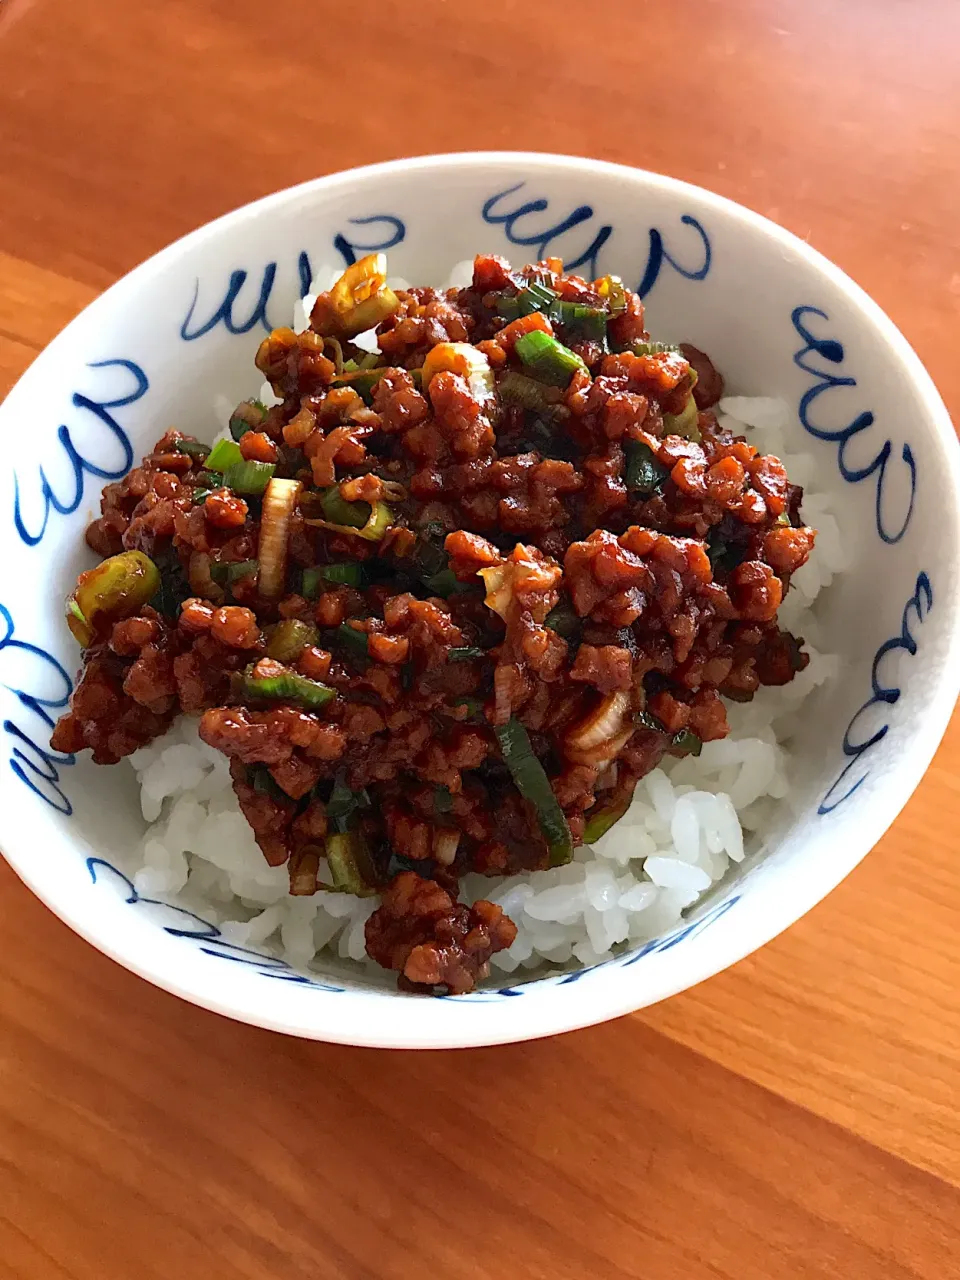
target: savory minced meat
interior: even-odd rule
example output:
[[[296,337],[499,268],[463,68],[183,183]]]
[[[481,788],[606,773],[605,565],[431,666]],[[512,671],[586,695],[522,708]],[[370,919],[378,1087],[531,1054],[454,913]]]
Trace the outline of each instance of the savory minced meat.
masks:
[[[561,864],[612,826],[628,805],[637,781],[667,753],[686,754],[729,732],[723,698],[748,701],[761,684],[785,684],[808,662],[800,641],[777,628],[777,609],[816,536],[800,519],[800,494],[780,463],[720,427],[713,410],[723,381],[705,353],[649,341],[640,299],[612,275],[588,283],[552,259],[515,271],[500,257],[479,256],[468,289],[391,291],[382,254],[356,264],[315,304],[308,331],[273,330],[255,358],[280,403],[243,402],[213,450],[173,430],[122,481],[108,485],[86,540],[104,562],[82,575],[68,605],[68,623],[84,648],[82,676],[52,746],[111,764],[164,732],[178,713],[200,714],[200,736],[228,756],[237,799],[269,864],[289,866],[291,894],[311,894],[322,888],[384,895],[367,926],[367,949],[410,990],[464,992],[486,974],[490,955],[510,945],[517,931],[496,905],[458,902],[458,879],[469,871],[501,876]],[[381,354],[372,356],[352,339],[375,328]]]

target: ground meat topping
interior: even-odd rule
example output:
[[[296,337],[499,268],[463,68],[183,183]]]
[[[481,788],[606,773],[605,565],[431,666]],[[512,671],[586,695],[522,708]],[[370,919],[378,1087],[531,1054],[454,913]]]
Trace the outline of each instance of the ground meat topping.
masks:
[[[478,977],[484,976],[491,955],[510,946],[516,937],[516,925],[494,904],[481,900],[469,908],[456,903],[440,885],[407,871],[395,878],[384,895],[382,903],[366,923],[367,951],[384,967],[400,971],[408,983],[416,987],[442,987],[454,995],[472,990]]]
[[[592,814],[627,804],[639,779],[663,758],[728,733],[724,699],[746,701],[763,685],[785,685],[808,663],[801,641],[778,627],[778,609],[816,539],[782,463],[721,426],[713,410],[724,380],[704,352],[649,342],[642,301],[612,276],[586,281],[552,258],[516,270],[496,255],[480,255],[467,288],[389,288],[381,255],[369,255],[317,297],[307,330],[273,329],[255,354],[277,402],[239,404],[216,456],[191,437],[169,430],[128,476],[107,485],[86,542],[103,560],[100,586],[83,577],[70,601],[69,625],[84,648],[82,676],[52,739],[54,749],[111,764],[163,733],[178,713],[198,715],[201,739],[227,756],[238,801],[269,864],[287,866],[293,895],[315,894],[330,873],[341,891],[384,894],[367,927],[367,950],[409,989],[467,992],[484,973],[491,954],[512,944],[515,926],[491,903],[456,900],[462,875],[523,873],[569,859]],[[354,340],[376,329],[379,354]]]

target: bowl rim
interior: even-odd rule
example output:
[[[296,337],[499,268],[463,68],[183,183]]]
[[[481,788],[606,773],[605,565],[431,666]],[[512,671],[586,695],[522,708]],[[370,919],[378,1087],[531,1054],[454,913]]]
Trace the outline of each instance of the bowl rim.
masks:
[[[791,925],[826,896],[866,856],[897,817],[923,777],[947,728],[960,688],[960,626],[949,630],[942,669],[914,725],[912,743],[889,785],[862,818],[856,844],[840,850],[829,872],[779,898],[759,889],[765,908],[740,919],[738,931],[723,930],[710,948],[690,947],[687,953],[700,962],[676,968],[672,977],[653,983],[658,957],[651,954],[642,983],[618,967],[607,970],[610,981],[589,984],[589,1000],[577,984],[531,989],[524,1000],[484,1004],[397,996],[394,992],[351,990],[326,999],[311,1020],[297,1016],[286,999],[251,1001],[241,1005],[219,998],[212,984],[199,980],[193,987],[106,938],[31,874],[32,858],[28,838],[0,839],[3,855],[20,879],[69,927],[101,952],[155,985],[197,1005],[244,1022],[302,1037],[369,1047],[402,1048],[457,1048],[509,1043],[593,1025],[645,1007],[691,987],[744,958]],[[626,181],[636,188],[660,190],[695,201],[698,207],[731,218],[789,250],[842,293],[897,358],[924,407],[925,427],[938,449],[953,496],[950,554],[956,565],[960,543],[960,449],[948,411],[929,373],[897,326],[857,283],[816,249],[775,222],[733,200],[683,180],[633,166],[565,154],[496,150],[419,155],[343,170],[281,189],[223,214],[180,237],[132,269],[84,308],[38,355],[0,404],[0,418],[22,383],[119,298],[136,291],[184,253],[306,195],[337,191],[360,182],[412,172],[523,165],[532,174],[601,174]],[[470,1007],[470,1017],[457,1017],[451,1010]]]

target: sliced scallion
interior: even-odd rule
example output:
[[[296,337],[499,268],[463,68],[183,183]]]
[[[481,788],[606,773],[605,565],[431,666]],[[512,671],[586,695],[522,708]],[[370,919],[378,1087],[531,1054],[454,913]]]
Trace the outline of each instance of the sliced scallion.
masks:
[[[318,638],[317,627],[298,619],[283,619],[273,627],[268,636],[266,655],[275,660],[285,664],[296,663],[305,646],[315,644]]]
[[[515,344],[516,354],[532,375],[540,381],[565,388],[577,371],[589,372],[582,359],[554,338],[540,330],[533,330],[519,337]]]
[[[604,835],[623,817],[630,805],[632,798],[632,793],[617,802],[604,805],[595,805],[585,816],[585,825],[582,841],[584,845],[591,845],[595,843]]]
[[[544,383],[514,370],[508,370],[503,375],[496,386],[503,404],[519,407],[532,412],[541,413],[548,412],[551,407]]]
[[[366,632],[360,631],[345,622],[336,628],[335,634],[338,645],[344,653],[355,659],[366,659],[368,655],[368,637]]]
[[[325,845],[325,853],[335,889],[359,896],[369,896],[376,892],[376,879],[371,859],[361,834],[357,830],[327,834]]]
[[[665,435],[677,435],[697,442],[701,439],[698,425],[698,410],[694,399],[691,393],[688,398],[680,414],[675,415],[665,414],[663,418]]]
[[[649,356],[669,353],[680,354],[680,347],[674,344],[652,341],[639,341],[630,344],[629,351],[638,356]]]
[[[201,443],[193,440],[186,440],[182,439],[177,441],[175,445],[176,451],[186,455],[197,461],[203,462],[207,458],[210,453],[210,446]]]
[[[680,752],[686,755],[700,756],[702,749],[703,743],[699,736],[689,730],[681,730],[672,736],[670,744],[671,751]]]
[[[448,658],[450,662],[465,662],[475,660],[484,656],[484,650],[475,646],[459,646],[448,649]]]
[[[238,465],[244,461],[243,456],[237,443],[232,440],[221,439],[214,445],[205,462],[206,469],[222,474],[227,467]]]
[[[243,460],[239,463],[227,466],[223,473],[223,484],[237,494],[252,496],[259,496],[263,494],[276,469],[276,464],[247,460]]]
[[[320,709],[337,696],[334,689],[289,670],[267,676],[257,676],[253,667],[245,673],[242,687],[244,695],[253,699],[291,702],[310,710]]]
[[[641,441],[629,440],[626,445],[626,465],[624,478],[627,488],[644,496],[648,496],[660,490],[670,474],[669,469],[660,464],[650,447]]]
[[[570,639],[579,634],[581,624],[580,620],[572,608],[564,604],[558,604],[554,609],[550,611],[545,619],[545,625],[553,630],[563,638]]]
[[[503,758],[521,795],[534,805],[539,824],[550,848],[550,866],[557,866],[567,864],[573,857],[573,840],[566,818],[553,790],[543,766],[534,754],[526,728],[513,717],[505,724],[494,727]]]

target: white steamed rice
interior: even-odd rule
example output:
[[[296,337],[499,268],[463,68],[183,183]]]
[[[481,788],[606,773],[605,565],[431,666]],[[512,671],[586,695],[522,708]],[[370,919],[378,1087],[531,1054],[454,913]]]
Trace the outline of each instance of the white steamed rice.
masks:
[[[804,516],[819,532],[813,557],[797,575],[779,614],[784,626],[806,637],[810,665],[786,687],[762,689],[750,704],[728,705],[731,733],[726,739],[704,744],[700,757],[669,759],[640,782],[628,814],[595,846],[579,848],[569,866],[506,878],[465,877],[462,896],[469,902],[484,897],[500,904],[519,927],[514,945],[492,958],[493,970],[508,974],[550,965],[594,964],[610,957],[616,948],[653,938],[675,926],[686,910],[748,855],[762,850],[763,838],[788,796],[791,773],[790,744],[802,703],[817,687],[836,677],[839,660],[819,652],[814,602],[846,564],[839,528],[828,498],[816,492],[814,458],[785,448],[794,417],[785,401],[765,397],[728,397],[720,402],[720,421],[783,459],[792,480],[805,487]],[[379,900],[321,891],[311,897],[290,897],[287,869],[268,867],[237,804],[225,757],[199,740],[194,719],[182,716],[167,735],[133,754],[146,829],[135,859],[135,885],[141,893],[168,897],[218,924],[227,940],[243,945],[267,944],[299,968],[338,957],[384,974],[365,954],[364,925]],[[296,308],[295,327],[303,330],[314,299],[309,294]],[[338,274],[333,270],[319,273],[310,289],[314,295]],[[450,278],[458,284],[468,281],[472,264],[458,264]]]

